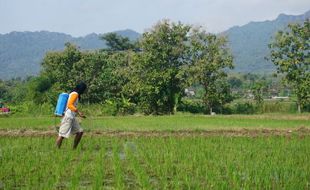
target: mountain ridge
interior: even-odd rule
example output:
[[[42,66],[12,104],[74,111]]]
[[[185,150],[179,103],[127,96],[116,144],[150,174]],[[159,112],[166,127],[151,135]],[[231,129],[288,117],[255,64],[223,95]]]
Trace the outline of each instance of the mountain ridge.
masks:
[[[275,66],[265,58],[269,56],[269,51],[268,45],[271,41],[277,31],[286,29],[289,23],[302,23],[306,19],[310,19],[310,10],[305,13],[300,15],[291,15],[281,14],[274,20],[266,21],[250,22],[242,26],[235,26],[223,32],[228,38],[230,48],[234,57],[235,68],[233,72],[248,73],[271,73],[275,71]]]

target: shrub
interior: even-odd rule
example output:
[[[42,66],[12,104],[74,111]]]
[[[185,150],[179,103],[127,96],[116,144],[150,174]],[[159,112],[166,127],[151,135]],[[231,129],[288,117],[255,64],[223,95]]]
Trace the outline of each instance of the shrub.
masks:
[[[10,111],[11,109],[12,114],[26,116],[30,116],[28,115],[34,116],[49,115],[53,115],[54,110],[54,106],[53,106],[50,104],[49,103],[37,104],[32,101],[27,101],[19,104],[17,104],[9,105]]]
[[[201,100],[187,99],[182,99],[182,100],[178,107],[178,111],[194,113],[204,113],[205,111],[204,105],[202,101]]]
[[[235,107],[234,105],[234,111],[232,111],[236,114],[253,114],[257,111],[254,104],[253,104],[249,102],[243,102],[245,103],[238,102],[240,103],[236,103]]]

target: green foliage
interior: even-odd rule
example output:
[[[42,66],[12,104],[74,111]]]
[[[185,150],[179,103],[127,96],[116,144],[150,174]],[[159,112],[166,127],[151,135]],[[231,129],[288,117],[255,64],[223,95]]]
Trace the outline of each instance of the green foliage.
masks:
[[[41,77],[35,77],[31,79],[30,80],[27,84],[27,86],[28,90],[26,94],[26,98],[28,101],[32,101],[37,104],[49,103],[53,102],[53,98],[50,97],[50,89],[52,85],[50,79],[44,76],[39,76]]]
[[[235,110],[234,112],[238,114],[254,114],[256,112],[255,105],[253,105],[253,104],[249,102],[246,102],[242,103],[240,102],[235,105]]]
[[[297,96],[297,102],[300,112],[302,107],[310,102],[310,44],[310,22],[308,18],[303,25],[297,24],[290,24],[288,30],[289,31],[279,31],[276,36],[273,42],[269,46],[271,49],[271,60],[277,67],[278,73],[283,73],[285,76],[285,81],[290,85],[291,85]]]
[[[284,136],[252,137],[195,137],[142,137],[136,138],[104,137],[93,137],[87,136],[83,139],[79,148],[75,151],[71,151],[71,143],[65,141],[61,150],[54,148],[54,138],[44,137],[1,137],[0,163],[1,167],[0,173],[1,185],[6,189],[92,189],[307,189],[309,185],[310,169],[308,158],[310,147],[310,137],[293,135],[288,137]]]
[[[178,111],[184,112],[195,113],[205,113],[205,107],[202,101],[198,99],[198,100],[193,99],[189,99],[183,98],[178,107]]]
[[[230,68],[231,70],[233,67],[233,60],[228,48],[226,38],[217,36],[213,34],[206,33],[206,32],[197,28],[193,30],[191,36],[191,58],[193,62],[193,66],[190,68],[192,80],[203,86],[205,93],[203,99],[205,106],[209,109],[211,114],[213,109],[219,105],[223,105],[228,102],[232,100],[229,87],[225,79],[227,75],[224,69]]]
[[[123,97],[120,99],[114,99],[106,100],[104,104],[101,105],[102,115],[112,115],[110,116],[123,115],[134,114],[135,112],[135,104],[130,102],[130,100]]]
[[[252,90],[254,97],[254,101],[255,101],[257,106],[262,106],[263,102],[263,90],[264,86],[263,82],[259,81],[260,82],[256,82],[252,88]]]
[[[7,98],[9,91],[8,87],[5,83],[4,81],[0,80],[0,102]]]
[[[130,78],[130,82],[125,86],[126,91],[133,96],[139,96],[138,105],[143,112],[149,114],[175,113],[177,105],[184,88],[186,81],[185,72],[185,68],[188,64],[186,57],[188,48],[187,41],[187,37],[190,27],[179,23],[171,23],[167,20],[160,22],[156,25],[148,32],[144,33],[139,45],[142,51],[143,52],[135,54],[132,66],[132,72]]]
[[[87,92],[82,96],[84,102],[95,103],[99,103],[112,98],[120,97],[122,87],[126,81],[123,75],[119,75],[120,68],[127,64],[129,54],[120,52],[121,53],[110,54],[106,52],[82,52],[73,45],[67,43],[66,48],[63,52],[52,52],[47,54],[42,64],[44,69],[41,76],[47,76],[52,81],[54,90],[59,93],[63,91],[70,92],[76,85],[80,81],[84,81],[87,85]]]
[[[235,76],[232,76],[228,78],[228,82],[231,88],[234,89],[238,89],[242,87],[243,83],[243,81],[239,78]]]
[[[8,92],[4,98],[8,103],[20,103],[26,100],[28,90],[27,87],[27,83],[28,83],[30,79],[22,81],[23,80],[18,79],[14,79],[9,81],[8,82],[7,80],[6,85],[8,89]]]
[[[261,108],[261,112],[264,113],[296,113],[297,109],[296,108],[296,104],[295,102],[287,101],[265,101],[262,107]]]
[[[243,74],[232,74],[227,77],[227,73],[233,66],[233,60],[225,37],[208,33],[200,28],[194,28],[188,25],[163,20],[144,34],[137,44],[126,38],[113,33],[109,33],[101,38],[108,43],[108,48],[95,51],[82,51],[76,46],[70,43],[65,44],[65,49],[61,51],[48,52],[44,58],[42,64],[43,69],[39,77],[30,77],[25,80],[0,81],[0,98],[10,102],[10,104],[22,107],[24,102],[33,108],[44,104],[54,107],[59,93],[64,92],[70,92],[79,81],[84,81],[88,86],[86,93],[82,95],[81,103],[87,107],[87,112],[91,113],[92,105],[96,112],[96,116],[133,114],[138,111],[147,114],[173,114],[178,110],[198,113],[260,113],[266,110],[273,110],[263,105],[263,99],[282,94],[286,96],[290,95],[290,89],[279,82],[280,77],[274,78],[268,75]],[[309,69],[297,76],[302,78],[299,88],[303,95],[297,94],[297,100],[301,96],[306,100],[309,95]],[[302,45],[298,43],[304,52],[296,54],[300,57],[295,59],[306,64],[296,68],[304,69],[309,67],[308,43]],[[273,57],[279,64],[293,60],[292,54],[285,55],[283,60],[275,56],[280,48],[274,43],[273,48]],[[303,39],[307,39],[309,30],[298,25],[292,25],[291,30],[297,34],[303,35]],[[235,98],[247,99],[251,102],[253,97],[256,102],[255,106],[250,103],[241,103],[236,105],[228,104]],[[196,93],[193,97],[184,99],[184,89],[189,87],[194,88]],[[295,39],[287,32],[281,36],[286,39]],[[304,108],[309,104],[304,100],[303,104]],[[38,105],[36,106],[30,105],[29,102]],[[289,49],[295,50],[292,45]],[[284,77],[289,76],[284,72]]]
[[[52,116],[55,108],[54,106],[48,103],[46,103],[38,104],[32,101],[23,101],[25,102],[20,102],[17,104],[10,104],[9,107],[13,115],[18,116]]]
[[[113,51],[122,51],[126,50],[133,49],[135,48],[135,44],[131,42],[129,38],[125,37],[121,37],[123,36],[116,34],[118,33],[108,33],[102,36],[101,35],[101,39],[106,41],[106,45],[109,47],[104,50]]]
[[[56,85],[59,90],[63,90],[68,91],[71,87],[72,89],[72,84],[73,82],[75,86],[76,80],[75,82],[72,74],[73,68],[74,63],[78,62],[81,58],[81,53],[77,48],[77,47],[67,42],[65,50],[62,52],[48,52],[44,58],[42,64],[43,69],[41,74],[48,77],[52,82],[54,84],[58,84]]]

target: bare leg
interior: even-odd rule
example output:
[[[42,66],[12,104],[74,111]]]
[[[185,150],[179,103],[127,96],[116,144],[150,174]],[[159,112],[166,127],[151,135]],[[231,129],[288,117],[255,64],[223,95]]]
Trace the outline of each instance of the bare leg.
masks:
[[[83,135],[83,132],[78,132],[75,137],[74,142],[73,149],[76,149]]]
[[[64,138],[65,137],[59,136],[58,137],[56,141],[56,145],[59,149],[61,147],[62,141]]]

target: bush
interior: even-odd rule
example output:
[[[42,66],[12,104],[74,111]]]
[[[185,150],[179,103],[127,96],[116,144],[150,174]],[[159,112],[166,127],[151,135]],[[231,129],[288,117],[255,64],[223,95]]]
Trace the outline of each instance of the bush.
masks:
[[[296,103],[292,102],[282,101],[265,101],[262,107],[262,110],[260,110],[264,113],[296,113],[297,111],[297,107]]]
[[[95,116],[112,116],[121,115],[134,114],[136,110],[136,108],[135,104],[132,103],[123,99],[123,101],[120,101],[116,99],[112,99],[110,100],[106,100],[105,103],[97,104],[80,104],[79,106],[80,108],[85,114]]]
[[[104,103],[106,104],[103,104],[102,109],[103,114],[106,115],[116,116],[118,112],[118,109],[117,102],[112,100],[108,100]]]
[[[10,111],[11,109],[12,114],[24,116],[36,116],[49,115],[53,115],[54,111],[54,106],[50,105],[52,104],[45,103],[41,104],[37,104],[31,101],[27,101],[19,104],[9,105]]]
[[[249,102],[235,102],[237,103],[232,103],[227,105],[224,110],[226,110],[228,113],[233,114],[253,114],[257,112],[257,110],[254,104]]]
[[[181,103],[178,106],[177,110],[182,112],[199,113],[204,113],[205,111],[204,105],[202,101],[201,100],[187,99],[182,99]]]
[[[80,110],[87,116],[113,116],[117,115],[117,107],[115,103],[110,101],[105,102],[107,103],[101,104],[80,104],[78,105]]]
[[[304,112],[310,112],[310,104],[308,104],[304,106],[302,110]],[[298,105],[295,105],[295,109],[297,106]]]

